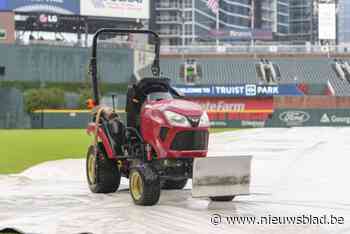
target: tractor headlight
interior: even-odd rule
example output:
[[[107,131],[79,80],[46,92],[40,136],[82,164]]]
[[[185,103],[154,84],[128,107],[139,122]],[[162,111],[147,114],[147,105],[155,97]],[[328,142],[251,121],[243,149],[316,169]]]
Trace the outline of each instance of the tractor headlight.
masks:
[[[166,111],[164,112],[165,116],[170,124],[174,126],[185,127],[191,127],[191,125],[186,117],[180,114],[170,111]]]
[[[210,125],[210,120],[207,113],[205,111],[201,117],[199,125],[199,127],[209,127]]]

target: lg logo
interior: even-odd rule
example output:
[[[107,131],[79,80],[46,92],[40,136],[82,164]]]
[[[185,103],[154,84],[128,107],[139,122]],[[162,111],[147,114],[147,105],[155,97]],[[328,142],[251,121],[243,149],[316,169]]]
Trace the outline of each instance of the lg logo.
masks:
[[[42,24],[49,23],[56,23],[58,22],[58,18],[57,15],[49,15],[41,14],[39,17],[39,19],[40,23],[44,23]]]

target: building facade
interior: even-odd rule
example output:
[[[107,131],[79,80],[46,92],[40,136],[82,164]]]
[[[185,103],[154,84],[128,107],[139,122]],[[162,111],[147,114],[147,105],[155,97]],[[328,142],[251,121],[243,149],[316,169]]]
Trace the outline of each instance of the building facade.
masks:
[[[277,36],[287,35],[289,32],[289,0],[220,0],[219,3],[220,8],[218,16],[207,6],[208,0],[154,0],[152,4],[152,21],[149,26],[161,35],[163,45],[184,45],[202,43],[214,43],[218,40],[228,42],[239,40],[247,40],[249,37],[254,39],[253,33],[259,31],[270,32]]]
[[[350,1],[348,0],[338,0],[338,22],[337,29],[338,39],[338,44],[343,45],[350,45]]]
[[[287,38],[289,41],[296,42],[300,42],[302,43],[307,42],[314,43],[317,41],[318,21],[318,16],[317,12],[318,0],[289,0],[290,6],[290,32]]]

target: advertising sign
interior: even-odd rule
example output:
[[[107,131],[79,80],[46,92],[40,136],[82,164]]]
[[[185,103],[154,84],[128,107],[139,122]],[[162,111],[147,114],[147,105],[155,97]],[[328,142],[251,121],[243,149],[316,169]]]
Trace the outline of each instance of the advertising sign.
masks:
[[[297,88],[297,85],[265,85],[248,84],[244,85],[215,85],[189,86],[179,85],[174,87],[181,92],[186,96],[193,97],[268,97],[282,95],[295,96],[299,96],[304,94]]]
[[[301,126],[305,123],[311,119],[311,117],[309,113],[304,111],[296,110],[289,110],[291,111],[286,111],[279,114],[279,120],[283,122],[288,126]]]
[[[261,127],[265,126],[265,121],[270,117],[273,112],[273,98],[253,99],[231,98],[191,98],[190,100],[197,103],[201,105],[203,109],[207,111],[209,117],[211,122],[211,126],[220,127]]]
[[[213,38],[223,39],[232,40],[253,40],[251,39],[260,40],[271,40],[273,39],[273,35],[272,31],[260,30],[235,30],[237,31],[231,30],[218,30],[214,29],[209,31],[209,36]]]
[[[81,15],[90,16],[106,17],[125,18],[146,19],[150,19],[150,0],[85,0],[81,2]]]
[[[270,127],[288,127],[321,126],[333,127],[340,126],[350,126],[350,109],[276,109],[273,114],[272,119],[268,120],[266,125]]]
[[[255,99],[248,99],[236,98],[232,99],[224,98],[199,98],[197,99],[188,99],[201,105],[203,109],[210,113],[267,113],[271,113],[273,110],[273,98]]]
[[[59,14],[68,15],[79,15],[80,13],[80,0],[7,0],[7,7],[12,10],[16,12],[42,12]]]
[[[336,7],[335,3],[319,3],[319,39],[324,40],[335,40],[336,38]]]
[[[43,28],[51,28],[56,27],[59,22],[59,17],[58,15],[48,14],[40,14],[38,17],[37,21],[38,25],[39,25]]]
[[[246,85],[233,85],[229,86],[229,85],[218,86],[214,85],[204,86],[176,86],[176,88],[187,96],[201,97],[245,97],[268,96],[279,95],[279,86],[262,85],[248,84]]]
[[[58,17],[57,15],[53,15],[41,14],[39,17],[39,22],[43,24],[54,23],[58,23]]]
[[[244,121],[239,120],[235,120],[231,121],[232,120],[218,121],[215,120],[210,122],[211,127],[220,128],[261,128],[266,127],[266,121],[262,120],[262,121],[249,120],[251,121],[243,120]]]
[[[343,113],[324,113],[320,119],[320,122],[323,126],[323,124],[338,125],[338,124],[345,125],[350,125],[350,113],[345,114]]]

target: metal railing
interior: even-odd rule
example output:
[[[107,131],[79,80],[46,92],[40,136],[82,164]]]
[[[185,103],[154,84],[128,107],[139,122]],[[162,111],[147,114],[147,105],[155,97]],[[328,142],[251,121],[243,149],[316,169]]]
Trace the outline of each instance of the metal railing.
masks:
[[[339,53],[350,54],[350,46],[320,46],[312,45],[314,46],[302,45],[239,45],[222,45],[218,46],[214,45],[191,45],[189,46],[161,46],[161,53],[166,54],[177,54],[181,53],[188,54],[236,54],[242,54],[246,53],[255,54],[261,53],[282,54],[288,53],[295,54],[326,54]]]
[[[350,54],[350,45],[338,46],[303,45],[283,45],[271,42],[269,45],[252,45],[248,44],[234,45],[199,45],[175,46],[161,45],[161,54],[234,54],[260,54],[264,53],[269,54],[318,54],[328,55],[336,53],[337,54]],[[69,47],[84,47],[86,46],[76,43],[56,41],[31,41],[28,43],[17,41],[16,45],[29,45],[27,46],[36,45],[58,46]],[[117,48],[124,47],[142,49],[142,47],[149,47],[149,45],[139,45],[135,46],[136,43],[131,41],[114,39],[112,40],[107,40],[101,43],[107,47],[109,46]],[[181,31],[176,29],[163,29],[158,32],[162,37],[173,36],[182,36]]]

